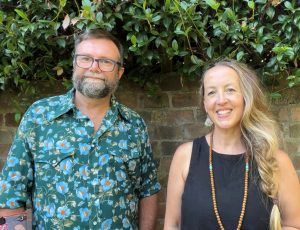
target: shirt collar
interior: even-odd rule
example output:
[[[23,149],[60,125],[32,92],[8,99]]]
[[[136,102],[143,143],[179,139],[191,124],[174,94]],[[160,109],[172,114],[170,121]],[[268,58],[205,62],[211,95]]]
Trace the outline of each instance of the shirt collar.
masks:
[[[75,91],[74,87],[65,94],[60,96],[59,97],[57,101],[58,106],[56,106],[56,108],[54,112],[54,114],[49,121],[51,121],[70,111],[71,110],[75,111],[77,109],[74,103],[75,92]],[[131,119],[131,115],[128,111],[123,105],[119,103],[114,95],[112,95],[110,102],[111,107],[110,108],[111,112],[115,113],[124,119],[128,121]]]
[[[112,95],[111,100],[111,109],[113,112],[118,111],[118,115],[124,119],[128,121],[131,119],[131,113],[129,113],[125,106],[119,103],[114,95]]]
[[[75,89],[73,88],[66,93],[66,94],[51,98],[48,99],[48,103],[50,106],[54,106],[55,109],[52,110],[54,114],[52,114],[52,116],[47,119],[49,122],[55,119],[68,112],[72,109],[75,108],[74,99]],[[55,101],[52,100],[54,99]]]

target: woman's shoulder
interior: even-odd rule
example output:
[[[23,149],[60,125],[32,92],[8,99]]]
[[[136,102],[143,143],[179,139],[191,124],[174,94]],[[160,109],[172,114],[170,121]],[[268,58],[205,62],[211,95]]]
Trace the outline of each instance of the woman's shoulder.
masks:
[[[278,163],[279,169],[279,201],[282,217],[282,222],[283,226],[292,226],[300,228],[300,187],[298,175],[288,154],[281,150],[277,150],[276,157]]]
[[[199,138],[197,138],[192,141],[188,142],[186,142],[178,146],[174,154],[174,157],[181,158],[190,158],[191,154],[192,154],[193,146],[196,142],[203,142],[204,139],[205,141],[205,136]]]
[[[191,155],[193,144],[193,143],[191,140],[190,142],[186,142],[178,146],[174,154],[174,159],[175,157],[178,158],[183,159],[187,158]]]
[[[282,150],[280,149],[276,152],[275,156],[278,163],[279,168],[287,168],[285,167],[290,168],[294,168],[293,164],[288,154]]]

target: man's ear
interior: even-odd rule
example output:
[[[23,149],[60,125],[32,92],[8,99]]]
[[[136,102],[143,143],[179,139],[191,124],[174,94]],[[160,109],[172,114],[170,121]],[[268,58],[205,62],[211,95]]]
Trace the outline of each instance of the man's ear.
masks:
[[[120,67],[118,71],[118,78],[120,79],[121,78],[123,74],[125,69],[123,68],[125,67]]]

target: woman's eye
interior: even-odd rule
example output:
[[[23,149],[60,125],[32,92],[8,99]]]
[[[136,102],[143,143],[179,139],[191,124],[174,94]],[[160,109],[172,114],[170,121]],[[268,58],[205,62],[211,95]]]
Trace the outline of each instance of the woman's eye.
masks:
[[[215,92],[214,91],[210,91],[210,93],[209,91],[207,95],[209,95],[209,96],[214,94]]]
[[[227,91],[228,92],[230,93],[235,92],[235,89],[231,88],[228,88]]]

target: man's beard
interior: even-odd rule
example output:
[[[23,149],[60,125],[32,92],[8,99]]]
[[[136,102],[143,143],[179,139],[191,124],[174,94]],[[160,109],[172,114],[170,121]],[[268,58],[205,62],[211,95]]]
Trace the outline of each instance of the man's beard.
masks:
[[[91,98],[103,98],[113,93],[116,89],[118,85],[119,81],[118,75],[115,75],[114,79],[112,80],[107,80],[107,78],[103,79],[102,74],[95,73],[91,72],[88,72],[82,75],[77,75],[74,70],[72,78],[74,88],[84,95],[85,96]],[[102,79],[104,80],[91,81],[89,80],[88,76]]]

